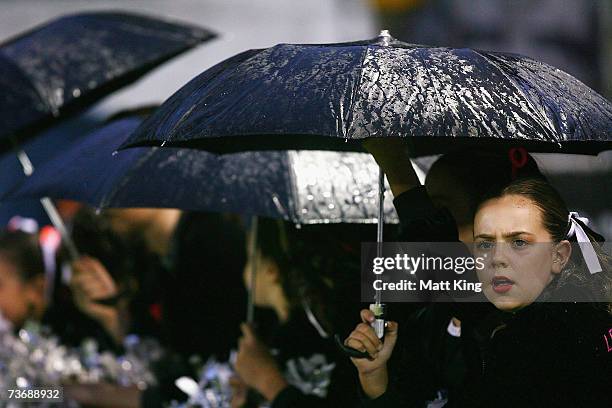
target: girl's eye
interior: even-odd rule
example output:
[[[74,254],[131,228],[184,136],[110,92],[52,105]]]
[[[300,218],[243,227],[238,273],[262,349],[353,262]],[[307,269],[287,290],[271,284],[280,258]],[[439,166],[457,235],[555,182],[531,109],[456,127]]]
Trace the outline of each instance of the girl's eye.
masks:
[[[518,248],[522,248],[528,245],[528,242],[524,240],[518,239],[514,240],[513,239],[513,243],[514,247]]]
[[[494,243],[490,241],[481,241],[477,243],[477,248],[481,250],[486,250],[491,249],[494,247]]]

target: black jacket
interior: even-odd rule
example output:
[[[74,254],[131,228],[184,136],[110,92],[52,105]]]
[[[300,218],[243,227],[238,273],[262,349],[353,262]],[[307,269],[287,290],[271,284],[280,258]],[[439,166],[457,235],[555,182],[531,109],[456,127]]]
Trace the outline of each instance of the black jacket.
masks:
[[[354,368],[348,359],[339,352],[332,339],[322,337],[308,320],[306,315],[300,310],[296,310],[287,323],[279,327],[272,340],[272,347],[277,350],[276,358],[289,383],[295,382],[296,378],[300,377],[311,380],[318,377],[318,381],[305,381],[304,390],[300,390],[300,386],[291,386],[282,391],[271,404],[271,408],[334,407],[342,406],[350,407],[358,405],[357,391],[358,387]],[[328,384],[319,388],[325,391],[325,396],[318,396],[308,389],[313,382],[321,385]],[[310,371],[314,367],[320,374]],[[329,370],[332,364],[334,369]]]

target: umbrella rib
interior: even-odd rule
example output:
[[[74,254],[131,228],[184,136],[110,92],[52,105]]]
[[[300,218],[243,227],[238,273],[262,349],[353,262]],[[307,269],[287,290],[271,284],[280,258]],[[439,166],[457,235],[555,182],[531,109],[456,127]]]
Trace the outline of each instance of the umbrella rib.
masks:
[[[430,81],[430,82],[438,100],[438,103],[440,107],[444,106],[434,80],[429,71],[427,68],[427,64],[423,57],[417,52],[415,52],[420,60],[422,61],[424,70]],[[444,128],[444,122],[446,121],[446,117],[444,117],[443,120],[443,124],[442,128]]]
[[[346,125],[346,129],[343,130],[344,134],[344,138],[347,139],[349,134],[349,131],[352,127],[352,123],[354,115],[353,111],[355,104],[355,99],[356,99],[364,77],[364,72],[363,65],[365,61],[367,54],[370,48],[366,46],[361,58],[360,66],[361,68],[358,81],[356,85],[353,89],[351,93],[350,106],[348,110],[348,116]]]
[[[388,98],[387,91],[383,85],[382,85],[380,80],[381,76],[380,72],[381,68],[379,63],[375,60],[371,61],[376,67],[377,71],[377,75],[375,80],[373,84],[378,87],[383,96],[379,109],[383,113],[390,102]],[[371,133],[366,127],[366,132],[368,133],[368,137],[370,137]]]
[[[473,49],[473,52],[482,57],[486,61],[494,67],[511,83],[515,86],[534,113],[535,113],[539,116],[542,116],[539,110],[535,107],[530,98],[526,95],[521,86],[505,72],[495,61],[477,50]],[[549,129],[543,129],[546,134],[544,135],[549,141],[556,142],[556,140],[549,134]],[[546,115],[543,114],[544,118],[540,117],[540,119],[544,119],[550,126],[552,129],[554,126]]]
[[[289,202],[291,207],[289,217],[296,223],[300,224],[300,215],[298,213],[300,206],[298,202],[299,198],[299,191],[297,185],[297,177],[294,164],[297,158],[298,152],[292,150],[287,152],[287,154],[283,156],[284,161],[286,162],[287,168],[289,171],[289,177],[288,182],[289,186],[289,191],[291,191],[291,196],[295,198]]]

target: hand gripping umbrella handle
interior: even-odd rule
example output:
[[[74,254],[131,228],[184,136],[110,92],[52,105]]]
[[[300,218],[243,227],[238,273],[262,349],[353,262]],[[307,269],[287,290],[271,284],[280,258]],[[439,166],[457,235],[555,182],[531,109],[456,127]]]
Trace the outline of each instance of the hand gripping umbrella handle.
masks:
[[[370,310],[375,314],[375,320],[370,324],[374,329],[377,336],[382,341],[384,338],[384,333],[386,325],[385,322],[385,304],[376,303],[374,304],[370,304]],[[347,356],[354,358],[369,358],[370,356],[367,352],[363,352],[348,346],[346,346],[338,334],[335,334],[334,338],[337,346]]]
[[[368,358],[369,354],[366,352],[362,352],[351,347],[344,345],[344,344],[339,334],[335,334],[334,337],[337,346],[342,352],[343,353],[349,357],[356,358]]]

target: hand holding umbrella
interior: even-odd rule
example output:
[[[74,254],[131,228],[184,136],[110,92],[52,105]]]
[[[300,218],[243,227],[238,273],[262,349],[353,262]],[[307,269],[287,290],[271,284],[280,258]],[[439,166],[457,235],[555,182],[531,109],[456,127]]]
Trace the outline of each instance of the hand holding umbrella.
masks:
[[[387,322],[386,335],[384,341],[380,340],[372,327],[372,325],[376,319],[375,314],[369,310],[362,310],[361,315],[362,323],[358,325],[345,341],[345,344],[353,349],[367,353],[368,358],[352,358],[353,363],[356,365],[364,391],[368,397],[374,399],[384,393],[388,385],[388,374],[386,364],[391,355],[397,340],[398,323],[394,322]]]
[[[421,185],[415,170],[409,159],[410,154],[407,141],[408,140],[395,137],[390,138],[371,138],[365,139],[362,143],[363,148],[372,155],[386,176],[394,197],[398,196],[403,192],[415,187]]]
[[[363,147],[372,154],[380,168],[380,202],[384,201],[383,175],[386,174],[393,194],[397,196],[404,192],[421,185],[415,170],[409,159],[408,143],[403,139],[393,137],[391,138],[373,138],[365,139],[362,143]],[[392,331],[385,320],[385,306],[382,302],[382,292],[376,289],[375,303],[370,305],[370,310],[363,310],[362,315],[363,323],[357,328],[361,327],[363,334],[355,333],[359,339],[366,341],[365,336],[371,331],[375,336],[377,341],[372,340],[372,344],[379,344],[384,337],[386,331]],[[348,340],[343,342],[338,334],[334,336],[338,346],[355,361],[357,359],[372,358],[373,354],[368,350],[352,347]],[[379,214],[379,223],[377,257],[382,255],[382,229],[384,214]],[[367,363],[363,363],[365,372],[375,371]]]
[[[281,373],[274,359],[266,347],[259,341],[250,325],[243,323],[241,326],[243,336],[239,341],[239,348],[235,364],[236,371],[245,384],[255,389],[259,392],[269,401],[273,401],[280,391],[287,387],[288,384]]]
[[[83,256],[72,263],[73,274],[70,285],[77,307],[84,313],[99,322],[118,344],[122,344],[124,334],[124,330],[119,309],[114,305],[102,304],[99,302],[116,297],[121,293],[114,281],[104,266],[97,260],[91,257]]]

